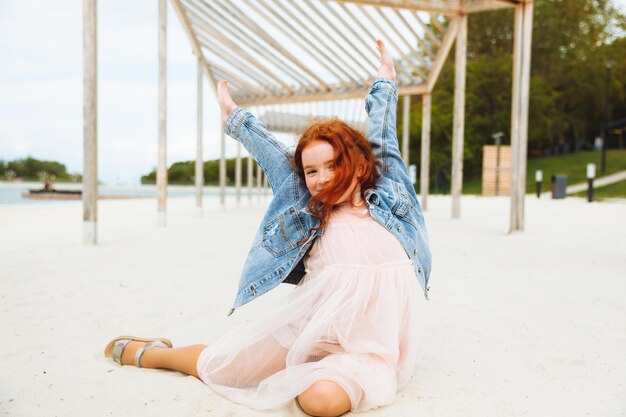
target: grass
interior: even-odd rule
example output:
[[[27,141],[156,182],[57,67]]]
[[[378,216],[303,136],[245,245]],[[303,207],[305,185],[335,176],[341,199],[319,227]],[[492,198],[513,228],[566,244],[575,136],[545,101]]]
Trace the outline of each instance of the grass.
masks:
[[[588,163],[596,163],[596,178],[621,171],[626,170],[626,149],[616,150],[607,151],[606,172],[600,173],[601,159],[601,151],[584,151],[562,155],[527,159],[527,193],[533,193],[535,190],[535,170],[542,170],[543,176],[542,187],[542,191],[549,191],[551,188],[551,175],[567,175],[567,185],[571,185],[587,181],[586,176],[586,167]],[[464,182],[463,189],[463,194],[481,194],[481,178],[469,180]],[[603,188],[611,187],[611,197],[626,197],[624,190],[625,184],[620,187],[615,184],[615,186],[602,187],[597,189],[598,193]]]
[[[594,189],[593,197],[594,201],[597,200],[599,201],[607,199],[616,198],[626,198],[626,180]],[[582,197],[587,198],[587,191],[577,193],[567,195],[569,196]]]

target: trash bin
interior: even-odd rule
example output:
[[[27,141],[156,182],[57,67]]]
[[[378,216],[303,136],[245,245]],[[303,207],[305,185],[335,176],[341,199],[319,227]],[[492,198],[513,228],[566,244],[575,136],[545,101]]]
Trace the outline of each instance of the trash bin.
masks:
[[[566,196],[567,176],[561,175],[552,175],[552,199],[564,199]]]

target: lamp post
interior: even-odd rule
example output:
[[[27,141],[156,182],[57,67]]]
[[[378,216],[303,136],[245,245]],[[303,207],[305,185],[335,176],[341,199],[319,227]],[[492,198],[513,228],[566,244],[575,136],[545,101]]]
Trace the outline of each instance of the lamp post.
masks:
[[[503,132],[498,132],[493,134],[492,133],[492,137],[495,141],[497,147],[496,174],[496,180],[495,195],[498,196],[499,194],[500,167],[500,157],[501,141],[504,134]]]
[[[605,61],[606,73],[605,101],[605,122],[603,128],[603,137],[601,159],[601,171],[603,174],[606,170],[606,153],[608,138],[608,124],[610,120],[610,103],[609,99],[610,91],[610,84],[612,64],[610,60]]]

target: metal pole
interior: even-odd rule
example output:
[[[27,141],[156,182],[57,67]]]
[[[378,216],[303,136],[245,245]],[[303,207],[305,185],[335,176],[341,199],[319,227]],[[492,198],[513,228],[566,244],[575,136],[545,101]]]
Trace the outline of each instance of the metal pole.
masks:
[[[83,82],[84,86],[83,95],[83,118],[84,122],[83,141],[84,154],[83,191],[82,195],[83,203],[83,244],[97,245],[97,196],[98,192],[97,173],[97,0],[83,0]]]

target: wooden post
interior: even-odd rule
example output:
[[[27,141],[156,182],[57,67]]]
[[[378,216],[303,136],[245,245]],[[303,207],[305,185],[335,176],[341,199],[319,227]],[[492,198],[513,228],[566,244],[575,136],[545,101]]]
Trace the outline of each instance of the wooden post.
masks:
[[[196,206],[202,214],[204,177],[203,158],[203,140],[202,136],[203,108],[203,87],[202,78],[203,74],[202,61],[200,57],[198,57],[197,78],[197,145],[196,150],[195,173],[196,201]]]
[[[463,172],[463,152],[464,130],[465,85],[466,73],[467,20],[467,15],[464,14],[459,17],[460,21],[456,41],[455,64],[455,79],[454,102],[453,129],[451,190],[452,200],[452,218],[460,218],[460,201],[462,192]]]
[[[515,11],[513,63],[513,76],[511,122],[511,149],[512,153],[511,170],[511,200],[509,233],[518,230],[524,230],[524,204],[526,188],[526,171],[528,124],[530,71],[532,32],[533,8],[533,2],[526,3],[518,3]]]
[[[83,244],[97,245],[97,197],[98,193],[97,172],[97,0],[83,0],[83,93],[83,118],[84,122],[83,143],[83,190],[82,194],[83,204]]]
[[[226,168],[225,145],[225,135],[222,129],[220,140],[220,152],[219,175],[220,197],[220,203],[222,207],[225,207],[226,179]]]
[[[409,133],[410,127],[410,95],[405,95],[403,99],[403,115],[402,152],[402,157],[408,170],[409,164],[409,143],[410,137]]]
[[[257,192],[257,198],[260,199],[261,193],[261,187],[263,171],[258,163],[257,164],[257,175],[256,180],[257,180],[256,184]]]
[[[429,192],[429,164],[430,142],[431,110],[431,94],[424,94],[422,97],[423,102],[422,111],[422,125],[421,148],[420,184],[421,205],[423,210],[427,211],[427,199]]]
[[[236,196],[236,200],[239,205],[241,198],[242,169],[241,152],[241,143],[237,141],[237,152],[236,161],[235,174]]]
[[[167,101],[166,92],[166,34],[167,15],[166,0],[159,0],[159,69],[158,102],[158,149],[157,182],[158,214],[158,226],[166,226],[167,174],[166,147],[166,105]]]
[[[250,200],[252,199],[253,177],[253,159],[251,155],[249,155],[247,159],[247,181],[248,195],[248,199]]]

